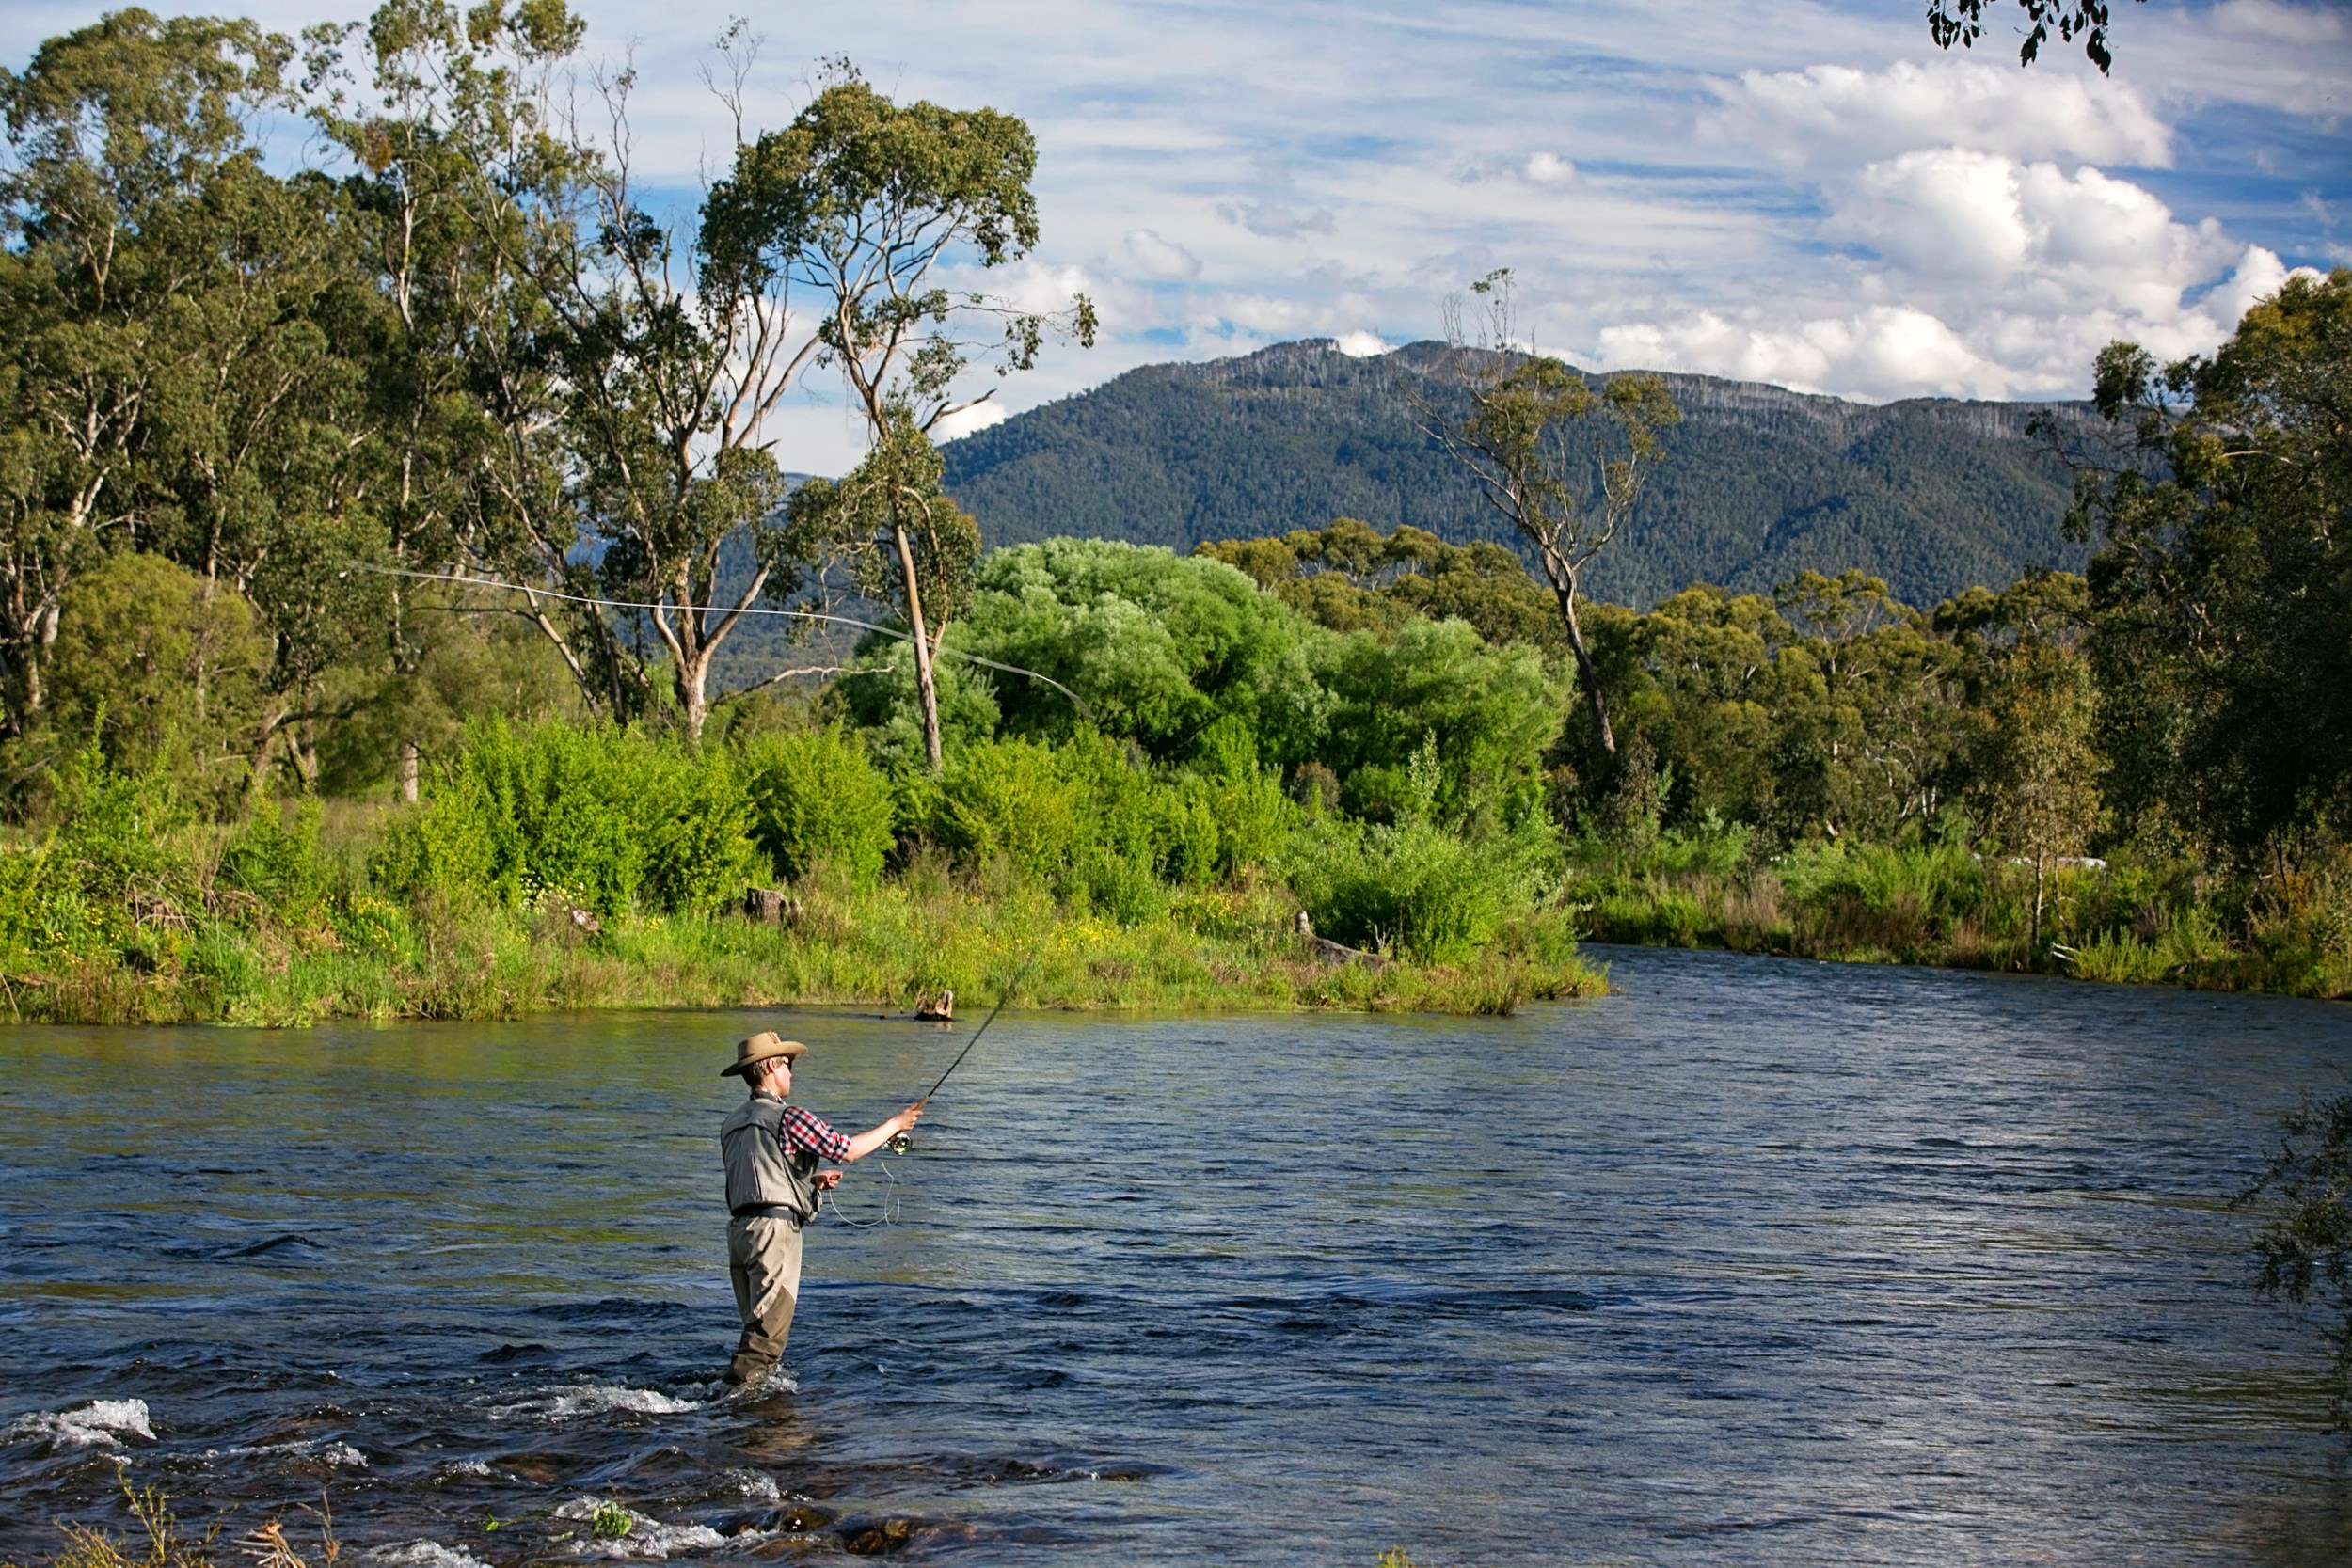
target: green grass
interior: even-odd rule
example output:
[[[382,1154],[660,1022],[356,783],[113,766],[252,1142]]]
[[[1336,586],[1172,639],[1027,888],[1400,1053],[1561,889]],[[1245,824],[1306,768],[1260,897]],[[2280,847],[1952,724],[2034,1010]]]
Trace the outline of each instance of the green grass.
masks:
[[[992,1005],[1005,982],[1034,953],[1013,1006],[1078,1010],[1228,1012],[1332,1009],[1508,1013],[1523,1000],[1598,994],[1606,984],[1554,930],[1519,927],[1459,964],[1326,965],[1291,934],[1294,904],[1279,883],[1172,892],[1166,912],[1131,927],[1074,912],[1031,887],[987,887],[928,864],[865,893],[839,882],[803,886],[803,916],[787,927],[761,926],[735,916],[620,918],[587,937],[562,909],[429,908],[418,914],[360,895],[314,926],[208,927],[199,935],[155,942],[136,964],[115,953],[61,954],[0,977],[0,1006],[17,1019],[78,1023],[215,1022],[286,1027],[334,1018],[501,1018],[554,1010],[848,1005],[903,1007],[944,988]]]

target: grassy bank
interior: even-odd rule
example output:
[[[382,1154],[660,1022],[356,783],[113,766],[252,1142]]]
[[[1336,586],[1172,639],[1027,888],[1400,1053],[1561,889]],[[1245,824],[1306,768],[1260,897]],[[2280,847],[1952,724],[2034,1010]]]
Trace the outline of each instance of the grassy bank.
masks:
[[[1021,776],[991,792],[956,772],[931,792],[962,808],[961,839],[904,824],[906,808],[855,752],[820,734],[787,742],[827,768],[761,775],[723,752],[695,755],[606,734],[549,730],[528,741],[485,743],[527,777],[497,793],[458,770],[422,809],[351,801],[264,802],[234,823],[207,822],[176,810],[167,791],[85,758],[63,781],[57,825],[0,843],[0,1012],[18,1021],[295,1025],[333,1018],[487,1018],[553,1010],[845,1005],[899,1010],[951,988],[972,1007],[990,1005],[1034,954],[1012,1004],[1028,1007],[1224,1012],[1328,1008],[1507,1013],[1522,1000],[1598,993],[1605,981],[1577,959],[1568,923],[1451,837],[1301,834],[1298,875],[1318,927],[1384,948],[1381,957],[1340,960],[1295,931],[1301,895],[1273,866],[1220,850],[1240,813],[1211,793],[1176,823],[1196,828],[1190,872],[1176,877],[1143,829],[1133,849],[1076,834],[1097,818],[1064,802],[1059,837],[1043,807],[1054,781]],[[736,912],[750,884],[789,888],[791,914],[772,925]],[[1119,788],[1167,789],[1121,766],[1107,776]],[[1369,942],[1347,920],[1377,920],[1398,941]],[[1043,768],[1055,754],[1022,751],[1012,760]],[[862,810],[866,837],[844,836]]]
[[[1933,845],[1816,847],[1757,862],[1748,858],[1745,836],[1734,829],[1615,846],[1587,840],[1572,852],[1564,897],[1583,938],[1605,942],[1724,949],[1834,960],[2053,973],[2095,981],[2259,990],[2318,998],[2352,998],[2352,881],[2336,873],[2217,879],[2188,865],[2137,863],[2043,865],[2037,921],[2035,866]]]
[[[591,937],[555,901],[519,911],[440,908],[411,917],[365,898],[310,928],[254,925],[153,945],[130,962],[118,953],[66,956],[46,970],[6,974],[6,1007],[18,1020],[93,1023],[217,1022],[283,1027],[335,1018],[502,1018],[553,1010],[855,1005],[899,1010],[952,988],[966,1013],[993,1004],[1009,976],[1036,954],[1011,1002],[1014,1007],[1210,1012],[1362,1009],[1505,1014],[1527,999],[1598,994],[1604,979],[1567,950],[1546,951],[1506,937],[1460,964],[1326,963],[1288,928],[1288,896],[1279,888],[1219,890],[1174,899],[1165,915],[1129,927],[1073,913],[1036,892],[986,893],[914,877],[870,890],[803,888],[800,918],[780,927],[732,916],[649,916],[613,920]]]

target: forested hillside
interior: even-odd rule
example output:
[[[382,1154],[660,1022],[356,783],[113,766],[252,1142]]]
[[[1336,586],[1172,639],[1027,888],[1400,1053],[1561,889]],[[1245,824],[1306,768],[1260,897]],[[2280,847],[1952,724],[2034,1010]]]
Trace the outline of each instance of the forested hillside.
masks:
[[[1068,534],[1191,548],[1203,541],[1274,536],[1349,515],[1387,531],[1406,523],[1452,542],[1518,542],[1422,431],[1415,406],[1438,344],[1360,359],[1314,340],[1209,363],[1151,366],[944,447],[948,492],[977,515],[991,546]],[[1855,567],[1883,578],[1903,601],[1930,606],[1970,586],[2007,583],[2035,566],[2081,570],[2089,546],[2066,541],[2060,528],[2070,491],[2066,468],[2027,433],[2028,420],[2052,405],[1916,400],[1875,407],[1702,376],[1665,378],[1686,420],[1666,435],[1667,454],[1624,540],[1596,565],[1597,595],[1645,608],[1696,581],[1762,592],[1811,569],[1832,576]],[[2054,405],[2061,420],[2088,419],[2087,406]]]

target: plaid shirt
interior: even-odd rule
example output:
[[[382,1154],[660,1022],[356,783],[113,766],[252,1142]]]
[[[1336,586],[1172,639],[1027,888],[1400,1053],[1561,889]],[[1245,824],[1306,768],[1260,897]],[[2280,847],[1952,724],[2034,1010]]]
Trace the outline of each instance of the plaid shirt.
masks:
[[[782,1115],[779,1130],[781,1140],[787,1152],[801,1151],[821,1160],[843,1162],[849,1158],[850,1140],[812,1113],[787,1102]]]

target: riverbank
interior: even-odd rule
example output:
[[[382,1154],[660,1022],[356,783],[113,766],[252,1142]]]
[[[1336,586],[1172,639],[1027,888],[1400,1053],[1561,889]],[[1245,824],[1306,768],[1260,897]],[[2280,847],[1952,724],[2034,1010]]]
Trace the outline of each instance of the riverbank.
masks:
[[[2352,905],[2341,878],[2326,874],[2259,880],[2214,878],[2183,864],[2155,865],[2121,860],[2043,866],[2037,920],[2035,868],[1944,847],[1827,846],[1750,863],[1738,833],[1711,842],[1701,836],[1669,834],[1637,850],[1585,844],[1572,858],[1562,900],[1582,940],[1627,945],[1714,949],[1847,962],[1918,964],[1940,968],[2047,973],[2093,981],[2333,999],[2352,998]]]
[[[63,956],[49,967],[0,974],[0,1006],[16,1021],[90,1024],[204,1022],[286,1027],[337,1019],[504,1019],[560,1010],[850,1006],[903,1011],[952,989],[964,1015],[994,1005],[1010,976],[1028,966],[1010,1000],[1014,1007],[1086,1011],[1232,1013],[1351,1010],[1507,1015],[1524,1000],[1598,995],[1606,976],[1578,959],[1560,921],[1521,924],[1460,964],[1330,959],[1291,930],[1288,895],[1277,885],[1191,891],[1170,898],[1166,912],[1131,926],[1073,913],[1035,889],[989,891],[918,873],[863,893],[845,887],[804,886],[787,921],[771,926],[739,916],[618,916],[589,929],[558,899],[517,911],[438,905],[414,911],[364,895],[321,905],[310,924],[250,920],[113,952]]]

